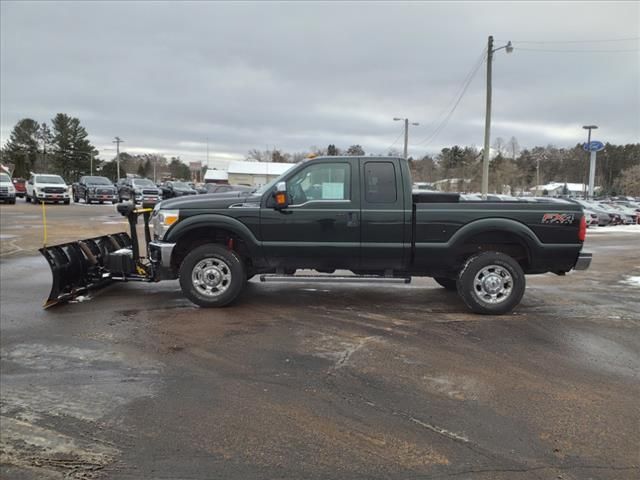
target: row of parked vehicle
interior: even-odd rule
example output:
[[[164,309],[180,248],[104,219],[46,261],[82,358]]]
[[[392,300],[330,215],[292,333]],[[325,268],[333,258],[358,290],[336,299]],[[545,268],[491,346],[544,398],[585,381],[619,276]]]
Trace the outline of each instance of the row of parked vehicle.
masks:
[[[629,225],[634,224],[640,224],[640,198],[628,197],[611,197],[595,200],[586,200],[571,198],[541,197],[514,197],[509,195],[489,194],[487,200],[492,201],[550,203],[562,203],[571,202],[580,204],[583,208],[587,221],[587,226]],[[460,198],[464,201],[478,201],[482,200],[481,194],[462,194]]]
[[[245,192],[253,191],[252,187],[237,185],[205,184],[198,186],[191,182],[175,181],[167,181],[157,184],[146,178],[123,178],[114,183],[104,176],[83,176],[69,187],[61,176],[52,174],[32,174],[28,180],[16,178],[12,180],[7,173],[1,172],[0,177],[0,200],[4,203],[15,203],[16,198],[25,198],[27,202],[39,203],[43,201],[57,203],[69,204],[72,198],[75,203],[115,203],[123,201],[132,201],[136,203],[155,203],[163,199],[192,195],[212,193]]]

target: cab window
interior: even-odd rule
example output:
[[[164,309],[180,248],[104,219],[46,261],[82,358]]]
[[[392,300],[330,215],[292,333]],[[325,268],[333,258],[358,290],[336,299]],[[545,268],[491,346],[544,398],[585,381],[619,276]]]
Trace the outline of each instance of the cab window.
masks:
[[[395,169],[394,164],[390,162],[367,162],[365,165],[365,198],[368,203],[395,203],[397,199],[397,189]]]
[[[287,192],[289,196],[291,205],[299,205],[311,201],[339,201],[350,200],[351,196],[351,175],[350,164],[346,163],[317,163],[308,166],[289,179],[287,183]]]

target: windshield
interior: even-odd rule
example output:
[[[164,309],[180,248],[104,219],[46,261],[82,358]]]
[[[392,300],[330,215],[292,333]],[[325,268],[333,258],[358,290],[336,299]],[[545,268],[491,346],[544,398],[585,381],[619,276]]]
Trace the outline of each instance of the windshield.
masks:
[[[264,194],[267,191],[276,185],[284,176],[285,175],[283,175],[279,177],[253,191],[253,193],[260,195]]]
[[[178,181],[174,181],[176,182],[173,182],[173,186],[179,188],[186,189],[190,189],[191,187],[187,183]]]
[[[10,183],[11,181],[9,176],[5,173],[0,173],[0,183]]]
[[[133,180],[133,184],[134,186],[151,187],[155,187],[155,185],[151,180],[147,179],[135,179]]]
[[[65,183],[63,179],[59,176],[55,175],[38,175],[35,180],[38,183],[59,184],[63,184]]]
[[[98,185],[112,185],[112,184],[108,179],[104,177],[95,176],[91,176],[89,177],[85,177],[85,181],[87,184]]]

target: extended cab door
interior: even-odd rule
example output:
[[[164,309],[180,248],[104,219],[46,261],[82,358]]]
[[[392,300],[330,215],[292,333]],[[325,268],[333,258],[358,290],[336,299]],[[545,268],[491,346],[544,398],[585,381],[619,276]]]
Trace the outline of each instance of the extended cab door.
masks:
[[[328,270],[339,268],[358,269],[360,249],[360,197],[358,163],[357,159],[335,158],[309,161],[300,169],[295,170],[286,178],[287,190],[291,205],[282,211],[266,207],[264,203],[261,209],[261,231],[264,253],[270,265],[277,268],[312,268]]]
[[[362,229],[361,266],[363,270],[384,270],[389,269],[400,270],[404,268],[405,262],[404,256],[406,251],[405,244],[405,234],[406,208],[411,209],[411,205],[405,207],[405,199],[402,175],[398,161],[382,159],[363,159],[361,166],[362,186],[361,197]]]

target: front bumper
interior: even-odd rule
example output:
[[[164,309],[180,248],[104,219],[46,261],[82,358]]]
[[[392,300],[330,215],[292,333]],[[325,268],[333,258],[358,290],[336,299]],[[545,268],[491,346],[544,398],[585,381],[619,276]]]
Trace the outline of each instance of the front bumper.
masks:
[[[157,241],[153,241],[149,243],[149,248],[151,260],[159,267],[163,269],[171,269],[171,258],[173,250],[176,244],[172,243]]]
[[[14,193],[0,192],[0,200],[4,201],[7,200],[12,200],[16,198],[16,194]]]
[[[65,193],[56,194],[48,193],[36,193],[36,198],[41,201],[48,200],[54,200],[56,201],[67,200],[70,198],[69,194]]]
[[[584,270],[588,269],[591,263],[592,259],[592,254],[590,253],[585,253],[583,252],[579,254],[578,258],[574,267],[575,270]]]

